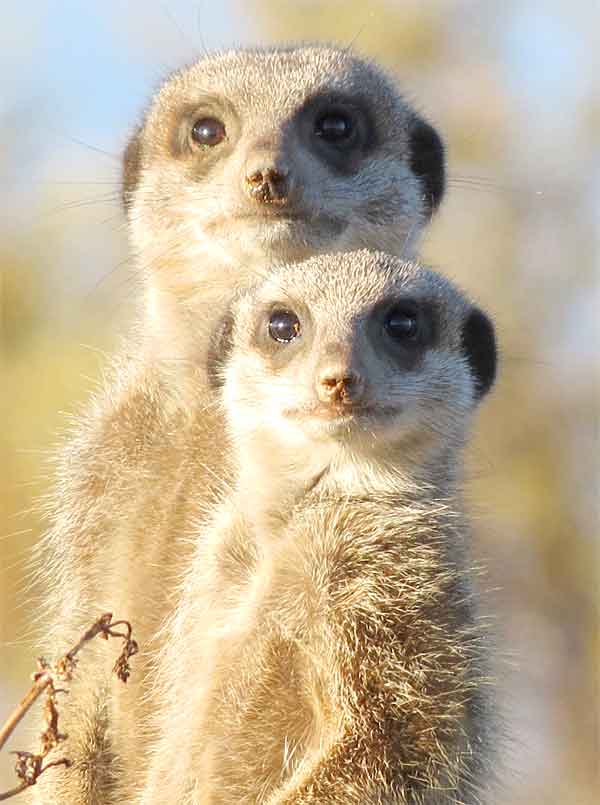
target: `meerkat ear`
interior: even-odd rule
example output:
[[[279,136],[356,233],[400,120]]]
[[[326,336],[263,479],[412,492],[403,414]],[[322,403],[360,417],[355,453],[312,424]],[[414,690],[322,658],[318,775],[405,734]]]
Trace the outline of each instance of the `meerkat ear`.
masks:
[[[445,149],[442,141],[436,129],[420,117],[415,117],[411,124],[409,134],[410,160],[411,168],[416,176],[421,180],[427,215],[431,216],[438,207],[444,195],[446,182]]]
[[[223,370],[232,348],[233,316],[229,310],[221,319],[219,323],[213,332],[210,341],[207,359],[207,376],[209,385],[212,390],[217,390],[223,386]]]
[[[473,374],[475,382],[475,399],[480,400],[490,389],[495,379],[497,363],[497,352],[494,327],[489,317],[480,310],[474,306],[468,314],[463,325],[462,336],[462,345],[464,353]]]
[[[123,157],[122,188],[121,193],[122,202],[125,210],[128,214],[131,206],[134,192],[138,184],[141,168],[142,147],[141,144],[141,125],[135,130],[126,147]]]

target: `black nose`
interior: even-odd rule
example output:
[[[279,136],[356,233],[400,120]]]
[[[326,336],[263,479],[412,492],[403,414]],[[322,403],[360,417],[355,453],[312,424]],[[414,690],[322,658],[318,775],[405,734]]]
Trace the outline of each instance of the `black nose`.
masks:
[[[246,177],[246,185],[249,195],[254,199],[262,203],[282,202],[286,201],[289,193],[289,172],[285,167],[272,165],[265,162],[259,162],[247,166]]]

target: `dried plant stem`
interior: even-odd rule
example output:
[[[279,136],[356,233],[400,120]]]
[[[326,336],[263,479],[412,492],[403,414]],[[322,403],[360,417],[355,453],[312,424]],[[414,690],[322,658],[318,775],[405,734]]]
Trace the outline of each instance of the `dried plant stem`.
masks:
[[[20,785],[6,792],[0,793],[0,801],[6,800],[24,791],[29,787],[29,783],[23,781]]]
[[[68,737],[58,732],[58,711],[56,705],[56,694],[63,691],[56,683],[70,683],[76,664],[76,656],[84,645],[97,636],[107,639],[111,637],[120,637],[124,642],[123,649],[112,669],[124,683],[130,675],[129,659],[139,650],[137,644],[131,637],[132,632],[130,624],[126,621],[112,621],[112,613],[105,613],[96,620],[82,635],[78,641],[66,654],[53,664],[41,657],[37,661],[38,669],[33,675],[33,684],[28,692],[0,728],[0,750],[36,700],[46,691],[47,696],[44,709],[46,728],[41,734],[41,746],[38,754],[21,751],[15,752],[17,759],[15,770],[21,782],[18,786],[8,792],[0,792],[0,801],[8,799],[23,791],[30,786],[35,784],[39,776],[50,767],[61,765],[67,766],[71,763],[65,758],[50,762],[44,766],[43,761],[50,751]],[[123,626],[125,631],[114,631],[117,626]]]
[[[0,751],[18,724],[45,689],[52,681],[52,675],[48,672],[43,672],[38,677],[26,695],[17,706],[6,721],[0,730]]]

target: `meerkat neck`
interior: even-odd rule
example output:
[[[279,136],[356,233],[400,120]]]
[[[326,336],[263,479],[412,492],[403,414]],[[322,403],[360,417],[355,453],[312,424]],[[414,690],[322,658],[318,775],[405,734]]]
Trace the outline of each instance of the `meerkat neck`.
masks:
[[[254,444],[247,443],[240,447],[237,459],[238,475],[236,487],[239,491],[238,507],[243,511],[255,531],[274,537],[279,528],[285,525],[295,505],[312,490],[317,486],[323,474],[327,472],[328,462],[320,455],[298,457],[294,451],[284,450],[269,444],[265,441],[256,440]],[[252,489],[252,495],[247,494],[248,489]]]
[[[163,378],[165,387],[180,407],[194,409],[199,392],[206,389],[206,376],[208,347],[215,323],[226,310],[231,301],[232,288],[239,284],[250,284],[253,278],[260,279],[269,266],[258,260],[241,266],[232,264],[227,260],[210,259],[210,268],[202,267],[202,282],[186,281],[181,275],[173,277],[170,283],[155,283],[151,275],[147,276],[143,314],[141,323],[146,361],[155,367]],[[160,264],[163,275],[175,270],[165,258]],[[208,255],[198,255],[199,261],[208,260]]]
[[[373,500],[394,498],[400,506],[405,499],[407,506],[419,501],[448,501],[458,497],[460,490],[460,472],[455,450],[449,450],[442,456],[438,454],[429,466],[418,466],[409,461],[406,454],[400,455],[395,450],[383,459],[379,456],[369,456],[335,443],[319,446],[310,450],[291,450],[271,444],[265,439],[257,439],[238,446],[237,464],[239,471],[236,487],[240,491],[236,505],[245,515],[258,536],[259,541],[276,542],[280,529],[286,525],[296,506],[309,498],[341,501],[351,499]],[[251,497],[246,493],[249,488],[253,490]]]
[[[145,297],[144,312],[141,323],[147,360],[164,376],[166,385],[185,407],[193,408],[199,389],[206,388],[207,360],[209,345],[216,324],[229,308],[236,288],[244,288],[264,280],[281,263],[276,253],[263,252],[245,256],[243,260],[227,254],[214,254],[209,250],[196,247],[194,256],[199,272],[191,274],[186,262],[185,270],[179,269],[168,248],[160,245],[155,248],[151,271],[145,271]],[[297,259],[287,259],[291,264],[307,258],[306,252],[298,252]]]
[[[320,482],[320,488],[324,494],[374,498],[392,495],[401,498],[413,499],[420,496],[426,490],[426,496],[447,497],[453,495],[458,485],[458,468],[454,459],[441,462],[439,455],[431,466],[416,465],[404,458],[391,455],[383,460],[379,457],[373,458],[347,453],[336,457],[323,473]]]

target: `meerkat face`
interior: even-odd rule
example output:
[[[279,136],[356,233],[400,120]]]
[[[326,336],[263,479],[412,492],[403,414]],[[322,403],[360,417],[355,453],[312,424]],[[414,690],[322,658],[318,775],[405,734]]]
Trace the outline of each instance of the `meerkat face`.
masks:
[[[268,281],[240,299],[221,331],[219,351],[224,362],[224,401],[233,434],[243,439],[257,434],[286,448],[326,444],[348,447],[361,453],[443,447],[462,440],[471,411],[493,383],[496,361],[493,327],[486,315],[470,304],[452,284],[430,270],[380,254],[361,252],[324,256],[276,272]]]
[[[230,265],[251,261],[298,261],[316,253],[370,247],[406,255],[442,198],[445,178],[443,146],[435,130],[415,113],[380,69],[342,50],[317,46],[285,49],[233,51],[210,56],[171,77],[156,96],[143,123],[130,142],[125,155],[123,194],[135,248],[149,260],[162,248],[181,272],[185,262],[186,282],[202,281],[207,255]]]

